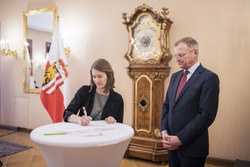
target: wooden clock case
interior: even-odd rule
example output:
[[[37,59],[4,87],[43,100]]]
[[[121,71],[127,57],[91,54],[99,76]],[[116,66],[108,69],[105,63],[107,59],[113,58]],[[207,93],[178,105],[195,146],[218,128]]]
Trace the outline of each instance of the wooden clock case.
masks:
[[[169,74],[170,68],[168,63],[172,56],[169,50],[169,33],[170,27],[173,22],[167,18],[168,13],[168,9],[163,8],[162,15],[151,9],[153,8],[144,4],[135,9],[134,14],[133,12],[127,21],[127,14],[123,13],[124,24],[125,24],[129,33],[129,48],[125,56],[129,63],[127,70],[129,76],[133,81],[133,121],[132,126],[135,131],[135,133],[129,145],[125,155],[149,160],[156,162],[163,162],[167,161],[167,150],[163,146],[161,139],[160,128],[161,116],[161,112],[164,99],[164,81]],[[144,58],[140,58],[140,55],[133,55],[132,53],[134,36],[133,27],[137,26],[139,18],[144,14],[152,17],[153,22],[156,22],[160,27],[157,33],[161,34],[157,38],[161,55]]]

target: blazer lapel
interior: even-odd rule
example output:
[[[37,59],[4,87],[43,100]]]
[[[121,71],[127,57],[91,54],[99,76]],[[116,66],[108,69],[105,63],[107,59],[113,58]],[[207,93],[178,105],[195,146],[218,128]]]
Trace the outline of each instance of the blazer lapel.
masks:
[[[177,103],[177,102],[182,96],[188,88],[189,88],[192,83],[193,82],[198,78],[200,74],[203,70],[203,67],[200,63],[200,67],[199,65],[198,67],[186,83],[180,93],[175,103]],[[177,92],[177,89],[176,90]]]

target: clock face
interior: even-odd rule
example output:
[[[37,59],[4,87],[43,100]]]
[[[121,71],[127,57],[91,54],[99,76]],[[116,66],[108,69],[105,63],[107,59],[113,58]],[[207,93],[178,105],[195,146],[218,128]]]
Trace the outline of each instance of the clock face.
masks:
[[[150,58],[152,56],[157,56],[158,54],[157,47],[156,49],[157,44],[156,33],[149,29],[143,29],[145,30],[141,30],[136,36],[134,43],[134,53],[136,57],[144,59]]]
[[[150,15],[146,14],[143,15],[138,18],[138,23],[131,29],[132,33],[130,49],[130,54],[132,58],[134,58],[144,60],[151,58],[157,59],[161,54],[160,41],[160,26],[154,21]]]

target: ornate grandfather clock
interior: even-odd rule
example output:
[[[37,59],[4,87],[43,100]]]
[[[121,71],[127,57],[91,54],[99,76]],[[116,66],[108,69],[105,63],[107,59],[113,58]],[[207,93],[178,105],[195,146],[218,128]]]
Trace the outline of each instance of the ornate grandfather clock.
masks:
[[[124,24],[126,24],[129,35],[129,46],[128,51],[125,56],[129,63],[127,69],[129,77],[133,80],[133,102],[133,126],[135,133],[130,143],[126,152],[126,156],[134,157],[151,160],[155,162],[165,162],[167,159],[167,151],[163,146],[161,140],[160,127],[161,115],[161,111],[164,99],[164,82],[169,73],[170,68],[168,65],[171,55],[169,48],[169,30],[173,22],[167,18],[168,13],[168,9],[164,7],[161,14],[153,10],[153,8],[145,4],[143,4],[135,9],[134,13],[129,16],[129,20],[127,20],[127,14],[123,13]]]

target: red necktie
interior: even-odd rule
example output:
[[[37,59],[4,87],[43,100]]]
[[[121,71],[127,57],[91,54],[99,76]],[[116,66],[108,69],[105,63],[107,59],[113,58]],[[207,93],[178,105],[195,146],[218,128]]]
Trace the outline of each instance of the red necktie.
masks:
[[[176,95],[175,101],[176,101],[179,95],[187,80],[187,75],[189,72],[190,71],[186,70],[183,75],[179,84],[178,89]]]

